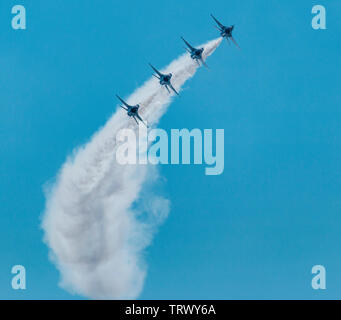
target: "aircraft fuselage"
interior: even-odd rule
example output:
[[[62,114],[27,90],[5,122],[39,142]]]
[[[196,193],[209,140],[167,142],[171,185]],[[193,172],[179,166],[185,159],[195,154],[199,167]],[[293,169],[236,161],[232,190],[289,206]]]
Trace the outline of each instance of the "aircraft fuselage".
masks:
[[[172,74],[167,74],[169,75],[161,75],[160,80],[160,84],[162,85],[166,85],[170,84],[170,81],[172,77]]]
[[[201,59],[202,57],[202,52],[205,50],[202,48],[200,49],[196,49],[191,52],[191,58],[194,59]]]
[[[221,31],[221,36],[224,37],[232,37],[233,26],[232,28],[232,26],[230,27],[223,27]]]
[[[132,106],[134,107],[129,107],[128,110],[127,114],[129,115],[127,116],[133,116],[137,114],[138,112],[138,107],[136,106]]]

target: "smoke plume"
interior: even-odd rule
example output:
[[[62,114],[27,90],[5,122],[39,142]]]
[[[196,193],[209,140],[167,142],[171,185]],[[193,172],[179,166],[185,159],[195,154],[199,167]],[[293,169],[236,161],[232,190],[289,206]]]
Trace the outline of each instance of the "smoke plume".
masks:
[[[144,165],[131,165],[123,166],[118,164],[115,157],[117,132],[126,127],[137,131],[139,126],[119,107],[104,126],[84,145],[76,149],[63,165],[54,182],[46,193],[46,207],[43,216],[42,226],[45,234],[44,239],[50,250],[50,257],[61,273],[61,286],[71,292],[95,299],[134,299],[141,293],[146,273],[146,265],[143,258],[144,249],[149,245],[158,225],[167,217],[169,209],[169,201],[153,192],[152,187],[159,180],[156,167]],[[151,78],[141,87],[136,90],[126,101],[130,104],[140,104],[140,116],[154,127],[166,110],[174,96],[168,94],[167,90],[159,85],[157,79]],[[180,90],[182,85],[195,74],[198,65],[185,53],[168,66],[161,72],[173,74],[172,83],[176,90]],[[205,44],[204,59],[220,45],[221,39],[216,39]]]

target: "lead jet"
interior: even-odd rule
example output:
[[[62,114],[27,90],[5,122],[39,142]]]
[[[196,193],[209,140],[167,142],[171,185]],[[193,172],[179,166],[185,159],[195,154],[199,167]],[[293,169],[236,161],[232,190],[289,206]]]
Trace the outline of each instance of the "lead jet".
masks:
[[[163,74],[160,72],[154,67],[149,63],[149,64],[154,71],[155,71],[156,75],[154,73],[153,76],[156,77],[159,81],[160,85],[166,86],[165,87],[170,94],[169,86],[177,95],[179,95],[177,91],[174,88],[171,83],[172,73],[167,74]]]
[[[230,38],[233,43],[239,48],[240,48],[236,41],[235,40],[232,35],[232,32],[234,28],[234,25],[232,25],[229,27],[227,27],[223,25],[211,14],[211,16],[217,24],[219,26],[214,26],[220,31],[220,35],[224,38],[226,38],[227,41],[230,45],[229,38]]]
[[[129,105],[122,99],[117,95],[115,96],[121,101],[124,106],[120,105],[120,107],[127,111],[127,114],[128,116],[133,118],[136,122],[138,124],[137,118],[138,119],[148,128],[148,126],[143,120],[138,113],[138,108],[139,110],[140,105],[138,104],[134,106],[131,106]]]
[[[200,66],[199,60],[200,60],[202,64],[208,68],[208,67],[204,61],[202,55],[204,48],[199,48],[199,49],[192,47],[182,36],[181,38],[185,43],[188,47],[189,48],[185,48],[190,54],[191,58],[196,61],[199,66]]]

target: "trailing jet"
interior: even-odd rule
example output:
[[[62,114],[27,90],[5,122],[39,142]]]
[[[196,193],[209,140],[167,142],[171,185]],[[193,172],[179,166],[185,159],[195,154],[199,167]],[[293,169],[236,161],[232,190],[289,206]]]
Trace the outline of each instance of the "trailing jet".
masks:
[[[148,127],[148,126],[143,120],[138,113],[138,108],[139,110],[140,105],[131,106],[129,105],[122,99],[117,95],[115,96],[121,101],[124,106],[120,105],[120,107],[127,111],[127,114],[128,116],[133,118],[136,122],[138,124],[137,118],[138,119],[142,122],[142,123],[146,125],[147,129]]]
[[[182,37],[181,38],[185,43],[188,47],[189,48],[185,48],[190,54],[192,59],[196,61],[200,67],[199,59],[200,60],[202,64],[206,66],[208,69],[208,67],[204,61],[202,55],[204,48],[202,48],[198,49],[193,47]]]
[[[220,31],[220,35],[224,38],[226,38],[227,41],[230,45],[229,38],[230,38],[237,47],[240,48],[236,41],[235,40],[232,35],[232,32],[234,28],[234,25],[232,25],[229,27],[227,27],[223,25],[211,14],[212,17],[217,24],[219,26],[214,26]]]
[[[160,85],[164,85],[168,92],[170,93],[169,87],[178,95],[179,95],[177,91],[174,88],[171,83],[172,73],[167,74],[163,74],[160,72],[154,67],[149,63],[149,64],[154,71],[155,71],[156,75],[154,73],[153,76],[156,77],[159,81]]]

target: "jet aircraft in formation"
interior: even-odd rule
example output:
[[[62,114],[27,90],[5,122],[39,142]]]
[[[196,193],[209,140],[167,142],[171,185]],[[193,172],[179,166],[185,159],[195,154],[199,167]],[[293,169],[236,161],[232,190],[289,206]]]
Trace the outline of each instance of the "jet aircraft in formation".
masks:
[[[120,107],[127,111],[127,114],[128,116],[133,118],[136,122],[138,124],[137,118],[138,119],[142,122],[142,123],[146,125],[147,129],[148,127],[148,126],[140,116],[138,112],[140,105],[138,104],[134,106],[131,106],[127,104],[124,100],[117,95],[116,95],[119,100],[121,101],[124,106],[120,105]]]
[[[208,67],[203,58],[204,48],[196,48],[192,46],[182,37],[181,38],[187,46],[185,49],[189,53],[191,58],[200,66],[199,60],[201,64],[208,68]],[[175,94],[180,95],[174,88],[171,82],[172,73],[167,74],[163,74],[154,67],[153,65],[149,64],[156,74],[152,75],[159,80],[160,85],[165,87],[170,94],[169,87]],[[230,45],[229,39],[239,48],[239,46],[233,37],[232,33],[234,29],[234,25],[229,26],[225,26],[221,23],[211,14],[211,16],[217,24],[216,28],[219,30],[221,36],[226,39]],[[121,105],[120,107],[127,111],[127,115],[133,118],[138,125],[137,118],[141,122],[148,127],[144,120],[140,116],[138,112],[140,105],[130,106],[117,95],[116,95],[118,99],[122,102],[123,106]]]
[[[160,85],[166,86],[165,87],[169,93],[170,93],[169,87],[170,88],[171,88],[175,94],[179,95],[177,91],[174,88],[171,83],[172,73],[167,74],[163,74],[160,72],[154,67],[150,64],[149,64],[156,74],[157,75],[153,74],[154,78],[155,76],[159,81]]]
[[[192,59],[196,61],[199,66],[200,66],[199,59],[203,65],[207,67],[208,67],[204,61],[202,55],[204,48],[196,48],[192,46],[182,37],[180,38],[184,41],[188,48],[185,48],[189,53]]]
[[[229,39],[239,48],[240,48],[236,41],[235,40],[232,35],[232,31],[234,30],[234,25],[228,26],[230,27],[225,26],[222,24],[211,14],[211,16],[217,24],[219,26],[214,26],[220,31],[220,35],[224,38],[226,38],[227,41],[230,45]]]

